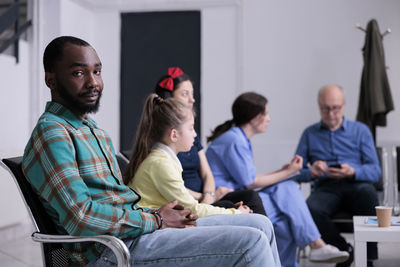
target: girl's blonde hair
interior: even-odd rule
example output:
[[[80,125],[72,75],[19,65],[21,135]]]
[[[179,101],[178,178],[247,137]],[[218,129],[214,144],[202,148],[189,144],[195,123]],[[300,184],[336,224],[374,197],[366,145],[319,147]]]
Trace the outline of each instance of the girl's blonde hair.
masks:
[[[179,129],[184,122],[189,119],[190,114],[194,115],[193,111],[177,100],[173,98],[164,99],[155,94],[150,94],[147,98],[144,105],[140,122],[137,131],[135,141],[133,146],[133,150],[124,180],[124,184],[129,184],[131,181],[139,166],[149,154],[152,146],[155,142],[160,142],[171,129]]]

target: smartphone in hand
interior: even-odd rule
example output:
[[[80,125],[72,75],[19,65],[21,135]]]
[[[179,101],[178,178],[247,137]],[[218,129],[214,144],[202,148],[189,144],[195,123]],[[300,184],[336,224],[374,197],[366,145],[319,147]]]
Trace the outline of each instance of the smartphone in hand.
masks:
[[[341,164],[332,164],[328,166],[331,168],[341,168]]]

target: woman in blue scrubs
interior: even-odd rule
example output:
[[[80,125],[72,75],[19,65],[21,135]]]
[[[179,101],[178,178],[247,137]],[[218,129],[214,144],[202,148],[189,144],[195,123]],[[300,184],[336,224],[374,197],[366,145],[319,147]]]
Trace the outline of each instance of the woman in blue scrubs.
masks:
[[[274,226],[281,262],[285,267],[298,266],[296,255],[296,248],[310,245],[311,250],[309,260],[316,262],[344,262],[349,256],[347,252],[340,251],[335,247],[325,244],[312,218],[307,206],[296,182],[289,178],[302,168],[302,158],[297,155],[287,164],[280,169],[270,173],[257,174],[253,159],[252,147],[250,141],[254,135],[265,132],[270,120],[267,99],[257,93],[249,92],[241,95],[235,100],[232,107],[233,119],[227,121],[216,128],[208,139],[211,143],[207,150],[206,155],[215,179],[216,186],[228,187],[235,190],[242,189],[257,189],[263,203],[265,210]]]

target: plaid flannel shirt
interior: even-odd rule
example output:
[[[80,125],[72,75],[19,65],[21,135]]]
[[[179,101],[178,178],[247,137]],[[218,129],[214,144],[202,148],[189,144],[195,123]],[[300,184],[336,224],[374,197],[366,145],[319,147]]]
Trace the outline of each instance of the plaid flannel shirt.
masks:
[[[83,118],[78,117],[58,103],[48,102],[44,113],[40,118],[25,149],[22,167],[24,173],[30,183],[39,196],[47,211],[58,227],[60,234],[67,234],[75,236],[87,236],[105,234],[116,236],[123,239],[131,239],[147,233],[153,232],[157,226],[155,217],[146,209],[138,207],[136,203],[140,200],[140,196],[123,183],[111,140],[105,132],[97,127],[95,122],[87,117]],[[85,265],[91,260],[99,256],[104,249],[104,245],[89,243],[80,243],[76,244],[64,244],[71,253],[73,263],[77,265]]]

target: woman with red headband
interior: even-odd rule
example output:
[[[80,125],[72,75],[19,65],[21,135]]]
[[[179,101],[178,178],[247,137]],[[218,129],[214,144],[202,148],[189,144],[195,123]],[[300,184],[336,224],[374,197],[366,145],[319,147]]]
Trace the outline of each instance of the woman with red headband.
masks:
[[[227,208],[234,208],[242,203],[246,205],[256,213],[265,215],[265,211],[261,199],[257,193],[252,190],[239,190],[235,191],[226,187],[221,187],[215,188],[214,178],[205,155],[205,153],[198,137],[196,137],[193,145],[190,151],[178,153],[178,157],[182,165],[183,169],[182,175],[186,188],[195,199],[202,203],[209,204],[216,206]],[[165,99],[172,97],[192,109],[195,102],[193,96],[193,84],[188,75],[184,73],[180,68],[176,67],[168,69],[168,75],[163,76],[156,84],[155,93]]]

